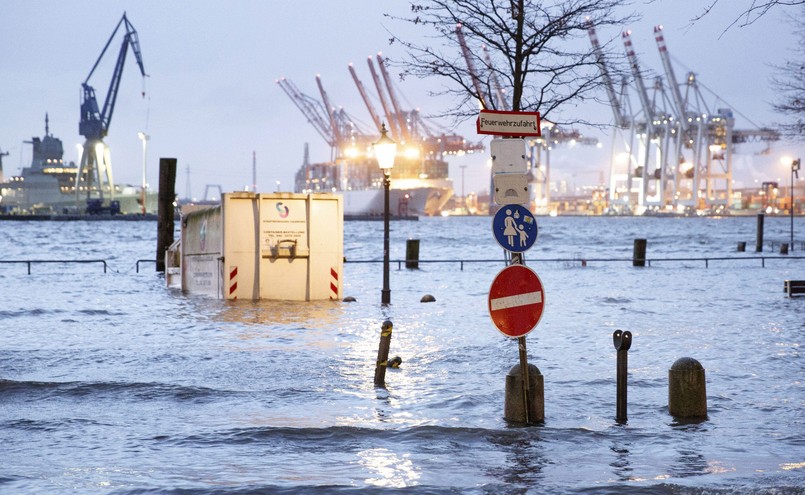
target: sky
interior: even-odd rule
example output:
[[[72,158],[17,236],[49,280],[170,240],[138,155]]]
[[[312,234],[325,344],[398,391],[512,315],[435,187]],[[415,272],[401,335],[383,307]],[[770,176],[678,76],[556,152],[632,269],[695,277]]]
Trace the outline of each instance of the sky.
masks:
[[[147,182],[156,190],[159,158],[178,159],[176,192],[200,199],[221,187],[225,193],[251,187],[253,155],[256,159],[257,192],[292,191],[294,174],[303,163],[304,146],[308,143],[311,163],[329,160],[329,147],[275,81],[286,76],[305,94],[318,98],[315,76],[319,75],[332,102],[363,122],[372,121],[347,68],[352,62],[367,89],[372,87],[365,57],[381,52],[395,60],[403,57],[400,44],[388,44],[392,35],[412,41],[426,41],[424,30],[388,19],[384,14],[406,14],[408,2],[387,0],[217,0],[75,0],[0,0],[0,64],[0,148],[6,177],[17,173],[31,161],[31,138],[44,136],[46,112],[51,134],[65,142],[65,160],[80,160],[76,146],[84,141],[78,132],[81,86],[124,12],[137,30],[147,77],[144,81],[130,52],[106,142],[110,146],[115,182],[140,185],[143,167],[143,148],[138,131],[150,135],[145,159]],[[637,0],[631,7],[643,17],[632,25],[597,33],[602,40],[614,38],[628,28],[642,68],[662,74],[652,26],[662,24],[678,78],[695,71],[713,108],[729,106],[736,110],[736,128],[751,129],[781,120],[770,108],[775,96],[769,81],[775,65],[795,56],[796,39],[786,17],[798,13],[790,8],[778,8],[746,27],[729,26],[750,0],[721,0],[703,20],[690,22],[701,11],[704,0]],[[577,186],[597,183],[600,175],[609,171],[610,139],[603,130],[579,129],[584,135],[600,138],[603,147],[559,147],[551,155],[551,178]],[[734,165],[736,186],[781,179],[785,185],[791,169],[781,159],[805,154],[804,147],[779,141],[763,156],[757,146],[740,146]],[[488,151],[448,159],[456,193],[485,192],[489,185]],[[404,105],[434,115],[451,103],[427,94],[438,81],[407,79],[396,86]],[[100,105],[105,98],[122,38],[119,33],[90,80]],[[597,102],[564,109],[568,116],[610,123],[611,109]],[[489,143],[489,137],[476,135],[474,119],[455,129],[469,140]]]

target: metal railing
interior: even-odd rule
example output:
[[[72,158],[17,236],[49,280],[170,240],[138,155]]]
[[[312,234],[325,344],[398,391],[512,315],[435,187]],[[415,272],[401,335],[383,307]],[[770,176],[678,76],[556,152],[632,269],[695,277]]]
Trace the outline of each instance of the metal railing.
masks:
[[[0,263],[5,264],[27,264],[27,272],[29,276],[31,273],[31,264],[84,264],[99,263],[103,265],[104,273],[107,273],[107,261],[98,259],[84,260],[77,260],[71,259],[69,260],[0,260]]]
[[[728,261],[726,262],[760,260],[761,266],[765,268],[767,261],[805,260],[805,256],[777,255],[778,256],[686,257],[648,258],[636,260],[644,261],[649,268],[653,263],[672,262],[703,262],[707,269],[712,261]],[[398,259],[389,261],[397,264],[397,270],[401,270],[404,264],[426,264],[449,263],[459,264],[460,270],[463,271],[465,264],[498,264],[505,265],[509,262],[501,257],[497,259],[447,259],[433,260],[411,259]],[[588,266],[592,263],[633,263],[636,258],[593,258],[575,257],[573,258],[535,258],[527,261],[534,263],[563,263],[574,266]],[[27,274],[31,275],[31,265],[39,263],[44,264],[87,264],[98,263],[103,265],[104,274],[108,269],[107,260],[97,259],[82,260],[68,259],[66,260],[0,260],[0,264],[27,264]],[[374,263],[383,263],[383,259],[373,260],[356,260],[344,259],[345,263],[361,264]],[[156,260],[146,259],[138,259],[135,264],[136,273],[140,272],[140,263],[156,263]]]
[[[700,262],[705,263],[705,268],[709,268],[710,262],[715,261],[741,261],[760,260],[763,268],[766,264],[766,260],[805,260],[805,256],[783,256],[751,256],[729,257],[692,257],[670,258],[648,258],[644,260],[649,268],[653,262],[681,262],[685,261]],[[608,263],[613,262],[630,263],[634,262],[635,258],[589,258],[578,257],[574,258],[535,258],[527,261],[534,263],[554,262],[585,266],[589,266],[590,263]],[[398,271],[402,269],[403,263],[419,263],[423,264],[434,263],[458,263],[462,272],[465,264],[480,263],[493,263],[506,264],[507,260],[502,259],[488,259],[468,260],[456,259],[434,260],[409,260],[403,259],[391,260],[391,264],[396,262]],[[345,263],[382,263],[384,260],[345,260]]]

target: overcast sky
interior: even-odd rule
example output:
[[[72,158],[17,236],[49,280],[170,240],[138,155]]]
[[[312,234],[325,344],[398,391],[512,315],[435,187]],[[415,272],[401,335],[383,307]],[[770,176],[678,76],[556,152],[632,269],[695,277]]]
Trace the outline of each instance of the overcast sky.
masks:
[[[401,56],[399,45],[389,45],[390,32],[414,41],[424,33],[385,18],[384,13],[405,14],[408,2],[371,0],[263,1],[149,0],[124,1],[0,0],[0,64],[0,149],[10,154],[3,159],[5,176],[18,173],[31,160],[30,138],[44,135],[44,115],[49,113],[51,133],[65,142],[65,159],[78,161],[77,144],[84,142],[78,131],[81,86],[124,11],[138,32],[147,78],[144,86],[133,57],[129,53],[107,142],[111,149],[115,182],[139,184],[142,171],[142,145],[136,134],[142,130],[151,136],[147,154],[148,182],[156,189],[159,157],[178,158],[177,191],[183,197],[187,189],[188,167],[192,196],[203,196],[206,185],[220,185],[224,191],[242,190],[252,183],[252,152],[257,152],[257,191],[289,190],[293,190],[293,175],[302,163],[305,143],[309,143],[311,162],[329,160],[329,147],[274,81],[287,76],[303,93],[318,97],[315,75],[320,74],[331,101],[364,122],[371,121],[347,68],[352,61],[365,85],[372,88],[365,57],[381,52],[395,59]],[[662,23],[678,79],[689,71],[697,73],[713,108],[730,106],[738,112],[736,128],[770,125],[779,119],[769,107],[775,95],[769,84],[771,66],[794,56],[795,40],[785,14],[796,14],[792,8],[778,8],[748,27],[728,27],[749,0],[722,0],[706,18],[691,25],[691,19],[702,11],[703,0],[658,0],[633,3],[643,20],[628,27],[642,67],[660,74],[662,70],[652,26]],[[607,143],[602,149],[561,148],[552,153],[552,178],[580,184],[593,183],[609,166],[609,138],[596,131],[580,130]],[[787,168],[780,164],[780,156],[801,154],[804,150],[779,142],[769,155],[757,155],[757,147],[740,148],[733,173],[740,182],[781,179],[787,184]],[[465,165],[465,192],[488,189],[487,154],[449,159],[456,192],[462,191],[461,165]],[[408,80],[397,85],[405,105],[429,114],[448,104],[427,96],[427,87],[437,82]],[[118,36],[89,83],[95,87],[100,104],[105,98],[122,37]],[[608,107],[591,104],[565,110],[586,117],[600,115],[604,122],[611,117]],[[471,140],[481,140],[470,121],[457,130]],[[617,36],[620,30],[598,33],[602,40]]]

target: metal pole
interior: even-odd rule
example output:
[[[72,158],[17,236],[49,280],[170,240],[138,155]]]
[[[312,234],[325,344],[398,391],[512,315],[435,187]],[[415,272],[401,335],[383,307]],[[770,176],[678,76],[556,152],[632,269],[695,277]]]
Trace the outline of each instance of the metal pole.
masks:
[[[146,177],[147,151],[147,141],[149,140],[149,136],[143,132],[139,132],[138,137],[142,140],[143,146],[143,159],[142,174],[141,195],[142,209],[141,207],[142,214],[146,214],[146,186],[147,182]]]
[[[524,408],[524,418],[526,424],[530,424],[530,415],[529,413],[531,400],[529,396],[530,382],[528,362],[527,358],[526,341],[525,337],[519,337],[518,340],[520,367],[522,379]]]
[[[628,359],[628,351],[631,345],[632,339],[631,332],[627,331],[616,330],[613,334],[613,341],[617,354],[616,377],[616,421],[619,423],[627,423],[627,381]]]
[[[518,344],[520,368],[522,375],[523,394],[524,406],[524,418],[526,424],[530,424],[530,413],[529,415],[531,400],[529,395],[530,385],[530,372],[528,364],[526,342],[525,336],[518,338]],[[524,264],[524,258],[522,253],[511,252],[511,265],[517,264],[522,265]]]
[[[389,218],[390,214],[389,199],[390,175],[388,171],[384,170],[384,249],[383,272],[383,287],[381,293],[381,304],[390,304],[389,271]]]
[[[800,167],[800,159],[792,161],[791,169],[791,173],[790,206],[790,220],[791,224],[790,231],[790,247],[792,251],[794,248],[794,178],[795,174],[798,176],[797,172]]]

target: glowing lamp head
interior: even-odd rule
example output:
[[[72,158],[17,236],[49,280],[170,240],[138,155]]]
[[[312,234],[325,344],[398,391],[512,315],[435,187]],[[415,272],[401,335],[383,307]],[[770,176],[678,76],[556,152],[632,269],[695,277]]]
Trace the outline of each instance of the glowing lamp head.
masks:
[[[382,124],[381,131],[381,136],[377,142],[373,143],[373,149],[378,162],[379,167],[384,170],[390,170],[394,166],[397,144],[396,142],[387,136],[387,131],[384,123]]]

